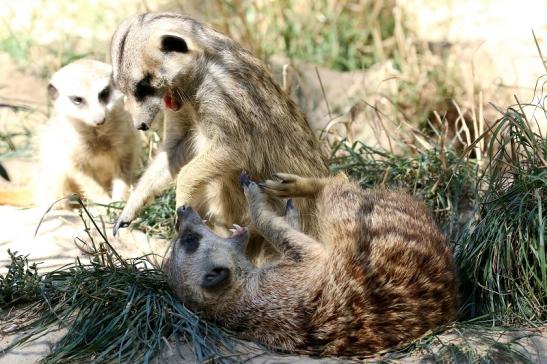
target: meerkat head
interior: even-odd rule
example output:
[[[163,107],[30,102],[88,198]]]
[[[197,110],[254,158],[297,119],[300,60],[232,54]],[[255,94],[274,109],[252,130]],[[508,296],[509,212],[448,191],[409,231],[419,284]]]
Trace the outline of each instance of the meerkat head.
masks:
[[[123,95],[113,87],[111,80],[111,66],[102,62],[91,60],[78,60],[63,67],[52,76],[48,86],[48,94],[56,114],[73,123],[87,125],[93,127],[99,127],[104,124],[107,119],[109,111],[122,101]]]
[[[172,244],[170,253],[164,264],[164,270],[167,274],[169,283],[174,289],[178,297],[187,304],[196,308],[205,307],[214,302],[231,290],[237,283],[242,270],[250,265],[245,256],[245,251],[249,236],[247,229],[236,226],[231,237],[223,238],[212,232],[199,215],[188,204],[177,208],[177,221],[176,225],[177,235]]]
[[[111,60],[113,67],[113,79],[120,90],[126,94],[128,99],[127,106],[133,116],[135,126],[141,130],[147,130],[162,106],[176,113],[182,108],[183,104],[191,98],[201,75],[204,63],[214,48],[227,49],[221,44],[231,44],[231,40],[198,21],[181,15],[170,13],[146,13],[129,18],[118,27],[113,36],[111,44]]]

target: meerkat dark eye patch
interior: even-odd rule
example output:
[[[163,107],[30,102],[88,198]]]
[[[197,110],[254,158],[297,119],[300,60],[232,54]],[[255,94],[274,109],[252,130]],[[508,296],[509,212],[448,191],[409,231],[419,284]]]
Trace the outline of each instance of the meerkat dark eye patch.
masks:
[[[149,96],[153,96],[155,93],[155,89],[151,86],[150,81],[151,77],[148,75],[138,82],[135,89],[135,96],[138,101],[142,101],[145,98]]]
[[[104,103],[107,103],[109,99],[111,91],[110,86],[108,86],[104,88],[98,95],[99,100]]]
[[[199,245],[199,242],[202,236],[198,233],[193,231],[186,231],[179,237],[178,242],[178,243],[182,245],[185,250],[186,253],[189,254],[194,252],[198,249]]]
[[[51,84],[49,84],[47,90],[48,96],[49,96],[51,100],[56,100],[59,95],[59,93],[55,86],[54,86]]]
[[[183,38],[172,35],[164,35],[161,39],[161,45],[160,50],[163,52],[172,52],[187,53],[189,50],[186,42]]]

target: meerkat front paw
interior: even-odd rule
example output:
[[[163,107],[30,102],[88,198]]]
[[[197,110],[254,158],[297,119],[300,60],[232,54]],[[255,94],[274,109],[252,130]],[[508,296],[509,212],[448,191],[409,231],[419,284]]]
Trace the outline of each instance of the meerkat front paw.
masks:
[[[246,199],[250,209],[252,221],[256,222],[259,217],[265,215],[266,212],[272,210],[268,204],[265,197],[264,193],[257,183],[251,180],[247,173],[243,171],[240,176],[240,184],[242,185]]]
[[[132,209],[128,209],[126,205],[113,227],[113,233],[115,237],[118,236],[119,229],[122,228],[128,227],[134,219],[135,215]]]
[[[262,200],[262,195],[263,193],[259,186],[253,181],[250,178],[248,174],[243,170],[240,175],[240,185],[244,188],[244,193],[250,205],[253,202],[258,202]]]
[[[258,184],[251,180],[247,173],[243,171],[240,176],[240,183],[243,188],[245,197],[249,206],[251,221],[261,235],[265,236],[265,232],[267,232],[273,220],[280,217],[270,204],[267,197]]]

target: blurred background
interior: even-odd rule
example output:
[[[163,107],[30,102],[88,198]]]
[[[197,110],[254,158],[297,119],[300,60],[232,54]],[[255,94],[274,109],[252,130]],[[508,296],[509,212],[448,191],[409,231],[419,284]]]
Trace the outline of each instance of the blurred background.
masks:
[[[490,103],[502,106],[514,102],[514,93],[523,102],[530,102],[538,78],[546,72],[532,35],[534,29],[539,46],[543,45],[547,32],[547,2],[540,0],[515,1],[509,0],[317,0],[279,0],[184,1],[148,0],[93,1],[5,0],[0,5],[0,102],[34,109],[47,114],[45,91],[46,80],[56,70],[70,61],[84,57],[108,61],[110,37],[118,24],[128,15],[145,11],[176,11],[189,14],[210,23],[218,30],[230,35],[271,65],[272,71],[279,77],[283,64],[293,63],[293,94],[316,130],[328,126],[340,136],[363,140],[370,144],[388,147],[387,135],[397,135],[403,122],[430,133],[432,126],[446,119],[451,128],[458,129],[458,123],[485,123],[500,116]],[[25,122],[12,123],[12,116],[0,115],[0,133],[24,133]]]

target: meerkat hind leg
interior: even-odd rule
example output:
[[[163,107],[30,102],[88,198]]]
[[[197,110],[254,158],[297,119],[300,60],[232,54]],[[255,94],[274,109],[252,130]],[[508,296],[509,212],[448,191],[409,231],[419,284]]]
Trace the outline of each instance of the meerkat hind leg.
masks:
[[[274,176],[279,179],[279,181],[267,180],[259,184],[264,191],[271,195],[283,198],[292,197],[299,197],[312,198],[316,196],[328,182],[328,179],[323,178],[305,177],[301,177],[296,175],[283,173],[275,173]]]

